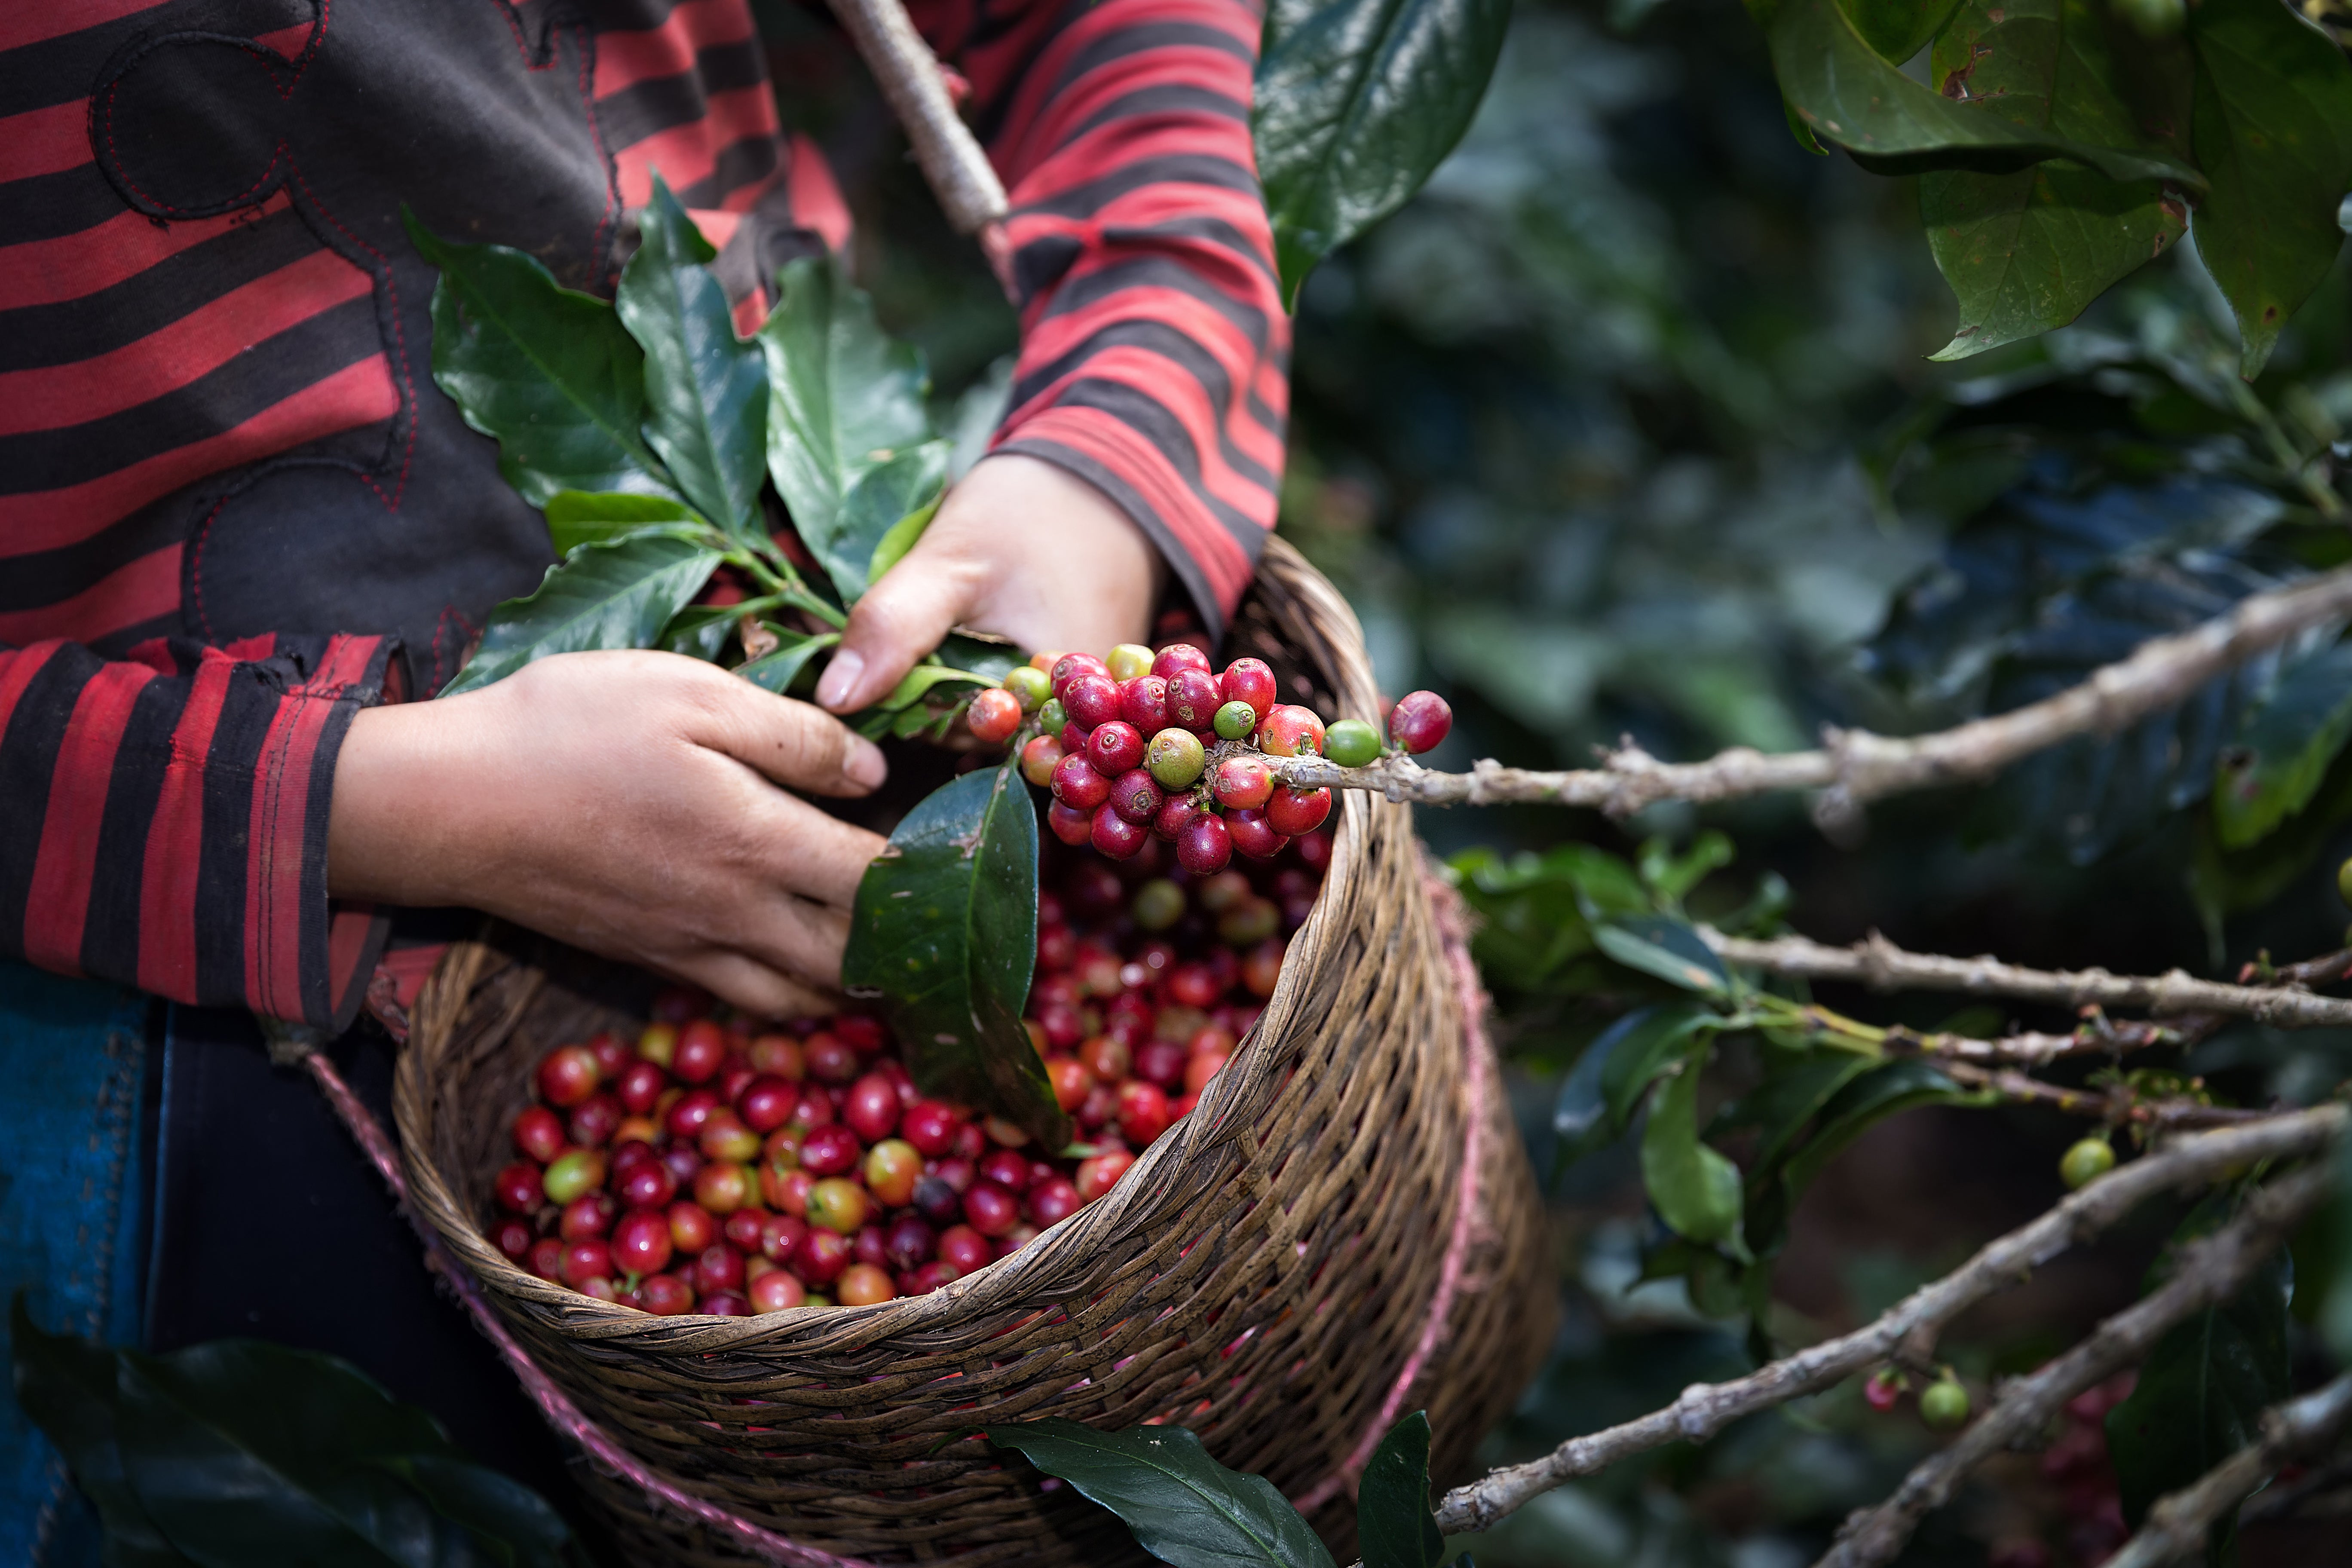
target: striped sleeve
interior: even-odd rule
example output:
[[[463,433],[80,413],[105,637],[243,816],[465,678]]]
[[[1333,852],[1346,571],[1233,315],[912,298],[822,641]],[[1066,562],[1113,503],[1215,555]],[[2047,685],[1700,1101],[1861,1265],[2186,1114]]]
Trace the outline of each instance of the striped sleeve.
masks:
[[[1244,592],[1276,510],[1287,406],[1288,321],[1281,303],[1269,224],[1255,165],[1249,111],[1261,17],[1240,0],[994,0],[971,16],[959,53],[974,89],[978,124],[1012,198],[1008,233],[1024,333],[1012,404],[994,447],[1055,461],[1104,489],[1153,537],[1217,634]]]
[[[188,1004],[246,1005],[259,1013],[339,1031],[355,1016],[384,925],[368,908],[330,905],[326,883],[327,814],[335,761],[353,713],[383,699],[394,642],[384,637],[261,636],[220,648],[178,638],[143,642],[121,659],[105,659],[83,645],[56,639],[0,650],[0,953],[66,973],[115,980]]]

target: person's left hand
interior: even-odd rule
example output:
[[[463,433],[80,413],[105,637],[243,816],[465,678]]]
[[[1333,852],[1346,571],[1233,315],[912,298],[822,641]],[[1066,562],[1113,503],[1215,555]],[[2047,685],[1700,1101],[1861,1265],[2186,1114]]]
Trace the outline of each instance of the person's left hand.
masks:
[[[916,663],[958,626],[1012,638],[1025,649],[1107,653],[1115,644],[1143,640],[1164,579],[1166,563],[1139,527],[1096,488],[1052,463],[1003,453],[982,460],[951,489],[921,540],[854,605],[843,640],[818,682],[816,701],[837,713],[856,710],[885,697]]]

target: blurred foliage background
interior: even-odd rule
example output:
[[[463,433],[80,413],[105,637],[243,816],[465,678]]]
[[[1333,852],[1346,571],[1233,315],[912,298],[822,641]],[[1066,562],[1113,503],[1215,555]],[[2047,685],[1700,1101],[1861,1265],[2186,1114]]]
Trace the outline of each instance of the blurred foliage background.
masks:
[[[1387,689],[1439,689],[1458,715],[1437,764],[1577,765],[1622,735],[1666,758],[1808,745],[1824,722],[1904,733],[2029,700],[2246,594],[2352,556],[2332,479],[2352,421],[2352,300],[2340,265],[2251,389],[2237,380],[2237,336],[2221,296],[2179,249],[2131,278],[2066,330],[1956,363],[1930,363],[1957,315],[1921,234],[1916,185],[1801,149],[1787,127],[1761,36],[1734,0],[1521,0],[1493,87],[1464,143],[1406,209],[1319,268],[1299,300],[1285,531],[1357,605]],[[1544,809],[1422,815],[1433,847],[1524,854],[1577,840],[1631,858],[1643,839],[1727,833],[1737,856],[1690,895],[1694,914],[1748,910],[1834,942],[1880,929],[1905,946],[2047,965],[2229,975],[2266,950],[2284,961],[2340,946],[2347,916],[2333,872],[2352,844],[2344,680],[2330,631],[2114,740],[2078,742],[1994,784],[1885,804],[1853,842],[1828,843],[1795,800],[1656,809],[1626,825]],[[1811,1562],[1847,1509],[1881,1497],[1933,1441],[1909,1412],[1871,1414],[1856,1384],[1553,1492],[1473,1547],[1481,1564],[1780,1567]],[[1829,1164],[1795,1213],[1764,1328],[1783,1344],[1853,1325],[2058,1197],[2057,1152],[2084,1129],[2047,1110],[1923,1109],[1879,1122]],[[1524,1458],[1753,1364],[1745,1319],[1700,1310],[1682,1279],[1640,1278],[1660,1241],[1628,1140],[1575,1163],[1557,1184],[1563,1324],[1553,1357],[1487,1455]],[[845,46],[802,12],[763,8],[783,105],[829,152],[861,222],[856,264],[889,329],[925,346],[944,403],[984,431],[1015,327],[973,248],[949,234]],[[1905,1562],[2045,1568],[2097,1562],[2122,1536],[2089,1405],[2052,1449],[1998,1464],[1916,1540]],[[2132,1298],[2179,1210],[2153,1213],[1965,1319],[1944,1350],[1967,1376],[2029,1368]],[[1554,1165],[1550,1110],[1561,1075],[1625,998],[1536,975],[1489,942],[1483,953],[1537,1171]],[[2352,1072],[2352,1037],[2223,1031],[2178,1064],[2238,1104],[2313,1100]],[[1880,1020],[1997,1031],[2002,1014],[1822,990],[1825,1002]],[[2250,1528],[2246,1563],[2325,1562],[2326,1519]],[[2025,1011],[2010,1021],[2063,1030],[2074,1020]]]

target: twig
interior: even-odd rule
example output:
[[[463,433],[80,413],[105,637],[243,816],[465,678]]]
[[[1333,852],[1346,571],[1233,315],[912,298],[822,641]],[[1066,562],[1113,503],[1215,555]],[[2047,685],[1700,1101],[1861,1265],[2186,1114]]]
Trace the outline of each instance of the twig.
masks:
[[[2111,1023],[2104,1019],[2065,1035],[2020,1031],[1988,1039],[1941,1032],[1922,1033],[1897,1026],[1887,1028],[1884,1041],[1889,1052],[1909,1052],[1947,1061],[2042,1066],[2062,1058],[2083,1056],[2112,1057],[2140,1049],[2185,1043],[2183,1031],[2147,1022]]]
[[[2123,660],[2098,669],[2081,684],[2036,703],[1927,735],[1892,739],[1859,730],[1828,730],[1822,749],[1773,755],[1738,747],[1696,763],[1664,763],[1628,742],[1592,769],[1549,772],[1513,769],[1482,759],[1466,774],[1425,771],[1408,757],[1388,757],[1360,768],[1344,768],[1319,758],[1278,759],[1274,771],[1287,784],[1362,789],[1423,805],[1544,803],[1596,808],[1621,816],[1667,799],[1704,803],[1786,790],[1823,790],[1815,816],[1825,826],[1851,819],[1866,801],[1910,790],[1981,779],[2025,756],[2085,732],[2112,733],[2147,715],[2183,701],[2210,679],[2312,627],[2352,613],[2352,568],[2340,568],[2286,588],[2251,596],[2227,613],[2184,633],[2149,640]]]
[[[852,38],[908,136],[912,153],[956,231],[975,235],[1003,220],[1009,211],[1006,193],[982,149],[957,112],[937,58],[916,29],[900,0],[831,0],[832,8]]]
[[[2151,1507],[2144,1525],[2106,1564],[2106,1568],[2157,1568],[2200,1552],[2211,1528],[2230,1514],[2287,1460],[2313,1451],[2333,1438],[2352,1416],[2352,1373],[2346,1373],[2316,1391],[2272,1407],[2261,1418],[2261,1440],[2226,1459],[2189,1487],[2163,1497]]]
[[[2352,1484],[2352,1453],[2341,1454],[2310,1468],[2292,1481],[2276,1483],[2263,1489],[2246,1502],[2240,1514],[2242,1525],[2292,1515],[2312,1498]]]
[[[2105,1090],[2079,1089],[2047,1084],[2012,1068],[1990,1068],[1962,1061],[1938,1059],[1937,1068],[1958,1082],[1990,1089],[2011,1100],[2047,1105],[2066,1113],[2098,1117],[2117,1124],[2128,1122],[2152,1128],[2207,1128],[2255,1122],[2273,1113],[2267,1110],[2220,1107],[2183,1096],[2150,1100],[2137,1099],[2122,1084]]]
[[[2290,985],[2246,986],[2200,980],[2177,969],[2154,978],[2114,975],[2102,969],[2052,972],[2022,968],[1986,956],[1966,959],[1907,952],[1876,933],[1849,947],[1832,947],[1796,936],[1760,941],[1729,937],[1703,925],[1698,934],[1727,963],[1792,976],[1860,984],[1877,990],[1930,990],[2006,996],[2055,1005],[2126,1007],[2170,1016],[2212,1014],[2246,1018],[2286,1029],[2352,1026],[2352,999],[2321,996]]]
[[[2332,1172],[2315,1168],[2297,1172],[2256,1192],[2231,1223],[2184,1247],[2172,1277],[2155,1291],[2100,1323],[2082,1342],[2031,1375],[2010,1384],[1991,1407],[1951,1443],[1917,1466],[1885,1501],[1851,1516],[1815,1568],[1875,1568],[1897,1556],[1925,1514],[1947,1502],[1963,1477],[1979,1461],[2041,1429],[2073,1395],[2145,1357],[2168,1331],[2195,1312],[2228,1298],[2282,1242],[2296,1222],[2321,1201],[2331,1184]]]
[[[1441,1529],[1451,1534],[1485,1530],[1544,1491],[1668,1442],[1704,1440],[1735,1420],[1812,1393],[1903,1353],[1926,1357],[1945,1324],[1979,1300],[2026,1278],[2035,1268],[2107,1228],[2149,1196],[2256,1163],[2312,1153],[2339,1134],[2347,1121],[2346,1108],[2332,1104],[2219,1131],[2185,1135],[2092,1183],[2034,1220],[1987,1245],[1954,1273],[1923,1287],[1868,1326],[1775,1362],[1745,1377],[1717,1384],[1693,1384],[1664,1409],[1566,1443],[1541,1459],[1496,1470],[1444,1496],[1435,1514]]]

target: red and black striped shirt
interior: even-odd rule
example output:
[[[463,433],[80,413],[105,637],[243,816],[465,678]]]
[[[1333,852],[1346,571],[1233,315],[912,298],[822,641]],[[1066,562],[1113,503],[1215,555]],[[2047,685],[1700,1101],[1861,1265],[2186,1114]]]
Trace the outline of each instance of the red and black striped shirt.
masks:
[[[0,9],[0,955],[335,1027],[355,1010],[379,926],[326,898],[324,836],[336,749],[357,709],[446,681],[490,606],[533,585],[551,557],[544,523],[499,479],[494,444],[469,431],[429,380],[431,273],[401,236],[402,203],[440,234],[526,248],[569,285],[608,294],[656,170],[711,237],[748,331],[781,258],[846,239],[847,215],[813,144],[783,136],[747,0],[67,0]],[[1102,488],[1155,538],[1213,626],[1237,600],[1276,509],[1288,344],[1248,130],[1258,17],[1243,0],[943,0],[914,7],[926,34],[973,84],[972,113],[1015,205],[1009,226],[1024,334],[1013,399],[996,446],[1062,464]]]

